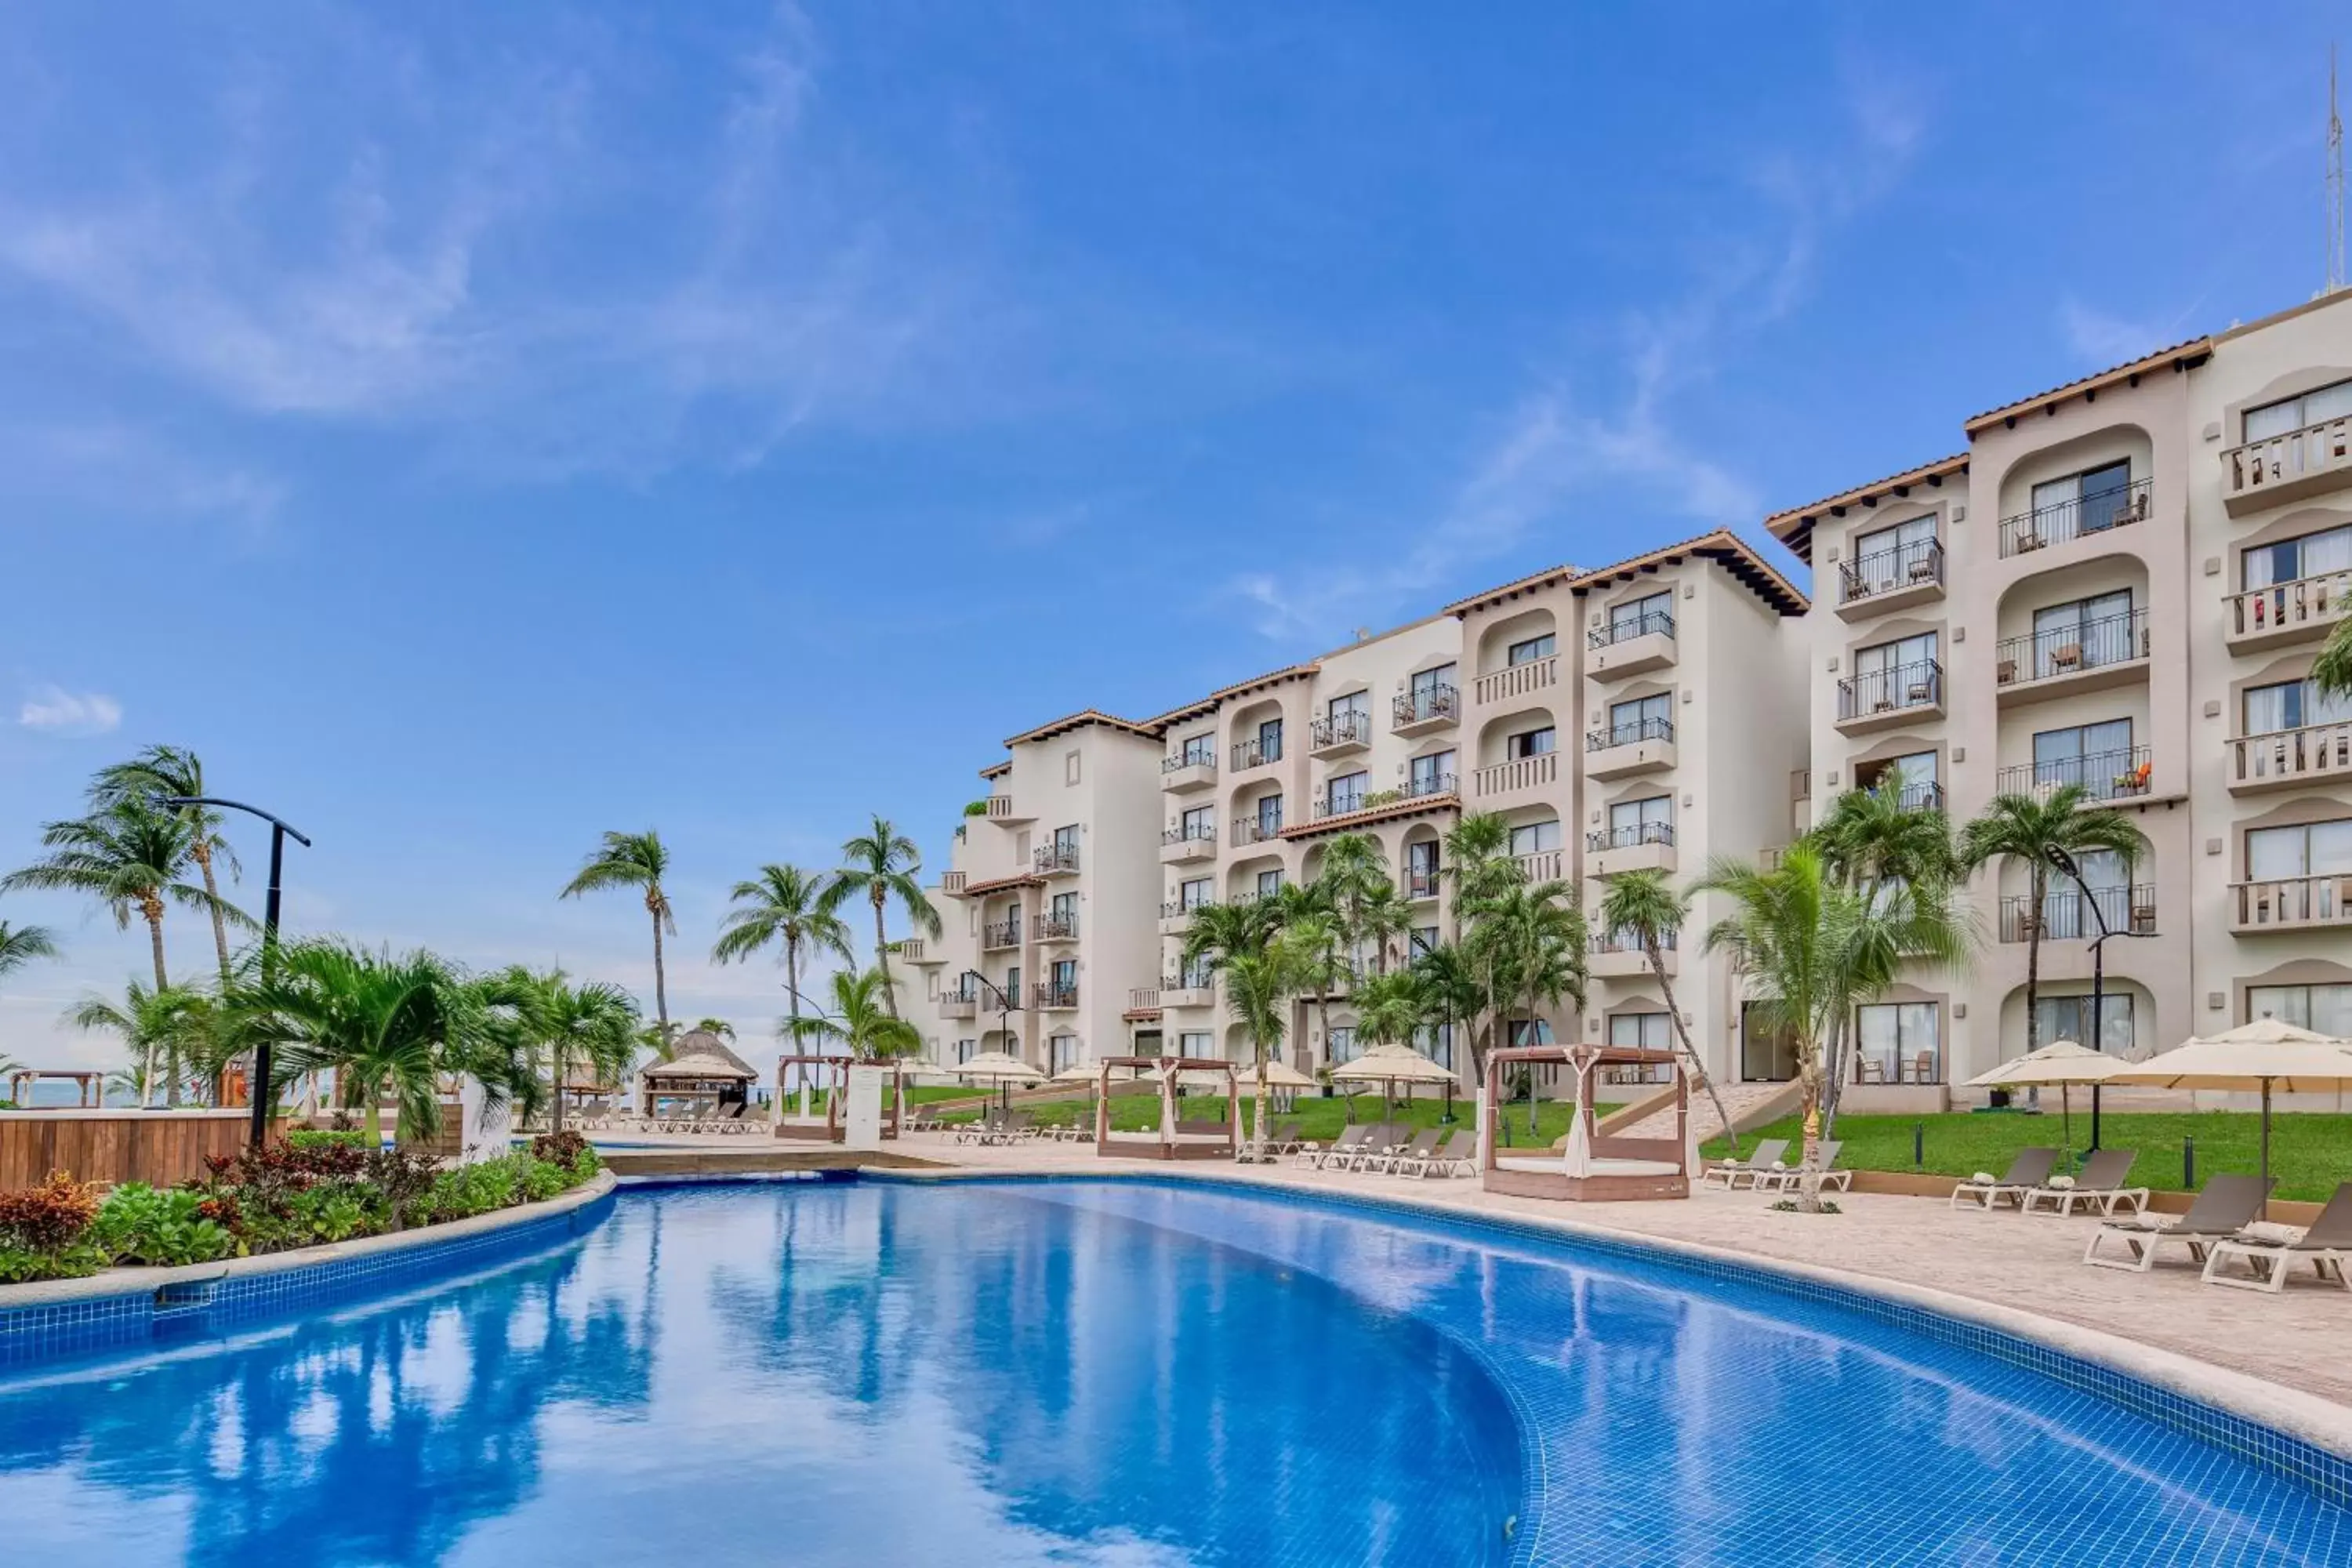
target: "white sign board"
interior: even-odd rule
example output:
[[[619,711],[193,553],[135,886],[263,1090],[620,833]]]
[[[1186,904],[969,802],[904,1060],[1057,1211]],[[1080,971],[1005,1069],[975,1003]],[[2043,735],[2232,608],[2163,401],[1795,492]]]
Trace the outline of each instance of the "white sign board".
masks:
[[[845,1149],[878,1151],[881,1147],[883,1097],[889,1085],[890,1072],[887,1068],[860,1065],[848,1068],[845,1109]]]
[[[502,1102],[494,1111],[490,1107],[481,1083],[467,1076],[459,1080],[459,1112],[461,1122],[460,1163],[469,1164],[500,1157],[511,1152],[512,1102]]]

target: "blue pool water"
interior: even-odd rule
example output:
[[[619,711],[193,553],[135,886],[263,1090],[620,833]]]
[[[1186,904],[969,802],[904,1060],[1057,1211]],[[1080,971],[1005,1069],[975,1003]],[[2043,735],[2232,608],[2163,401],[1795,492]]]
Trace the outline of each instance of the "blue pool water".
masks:
[[[151,1353],[57,1366],[0,1381],[0,1562],[10,1563],[356,1563],[1257,1564],[2325,1563],[2352,1560],[2352,1517],[2266,1472],[2040,1376],[1832,1308],[1493,1232],[1318,1204],[1156,1183],[1092,1182],[963,1186],[801,1184],[625,1193],[596,1230],[562,1250],[394,1299]]]

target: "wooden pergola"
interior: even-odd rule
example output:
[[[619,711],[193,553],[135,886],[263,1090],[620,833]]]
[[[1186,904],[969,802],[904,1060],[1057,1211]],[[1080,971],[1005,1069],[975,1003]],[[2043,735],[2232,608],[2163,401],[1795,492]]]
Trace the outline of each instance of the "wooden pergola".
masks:
[[[793,1053],[779,1057],[775,1095],[777,1114],[772,1131],[780,1139],[843,1142],[846,1134],[842,1110],[851,1066],[884,1067],[892,1070],[891,1092],[884,1099],[880,1136],[889,1140],[900,1136],[905,1079],[909,1068],[904,1058],[864,1058],[817,1053]],[[815,1069],[818,1080],[813,1087],[825,1097],[824,1115],[801,1116],[788,1110],[792,1099],[784,1088],[789,1071],[794,1068]]]
[[[1688,1197],[1695,1171],[1688,1079],[1675,1052],[1645,1048],[1579,1044],[1504,1047],[1490,1052],[1479,1097],[1478,1162],[1484,1190],[1507,1194],[1570,1201],[1615,1201]],[[1500,1152],[1497,1121],[1504,1103],[1496,1091],[1504,1069],[1513,1065],[1565,1066],[1573,1073],[1575,1089],[1570,1129],[1564,1150],[1507,1154]],[[1599,1068],[1627,1065],[1666,1068],[1673,1075],[1675,1095],[1675,1137],[1666,1139],[1601,1135],[1593,1110],[1592,1093]]]
[[[19,1068],[9,1075],[10,1099],[23,1108],[29,1109],[25,1103],[26,1083],[47,1079],[74,1081],[77,1086],[77,1109],[102,1108],[105,1073],[93,1070]]]
[[[1238,1154],[1236,1068],[1232,1062],[1220,1058],[1160,1056],[1106,1058],[1098,1061],[1099,1077],[1096,1120],[1096,1143],[1099,1155],[1166,1159],[1234,1159]],[[1157,1131],[1142,1134],[1113,1132],[1110,1123],[1110,1100],[1114,1068],[1158,1071],[1161,1112]],[[1180,1120],[1178,1077],[1184,1074],[1223,1075],[1224,1113],[1220,1121]]]

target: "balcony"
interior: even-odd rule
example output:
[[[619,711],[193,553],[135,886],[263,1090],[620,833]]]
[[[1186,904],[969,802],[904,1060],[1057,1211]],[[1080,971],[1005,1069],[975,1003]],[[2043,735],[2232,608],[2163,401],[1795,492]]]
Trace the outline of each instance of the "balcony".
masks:
[[[1562,879],[1566,873],[1565,855],[1561,849],[1552,848],[1525,853],[1514,858],[1525,879],[1532,885]]]
[[[1942,811],[1946,809],[1946,794],[1939,782],[1933,780],[1914,780],[1895,785],[1895,801],[1899,808],[1906,811]],[[1883,776],[1866,779],[1857,772],[1853,786],[1866,793],[1884,788],[1890,781]]]
[[[1458,780],[1452,771],[1420,773],[1409,777],[1396,793],[1401,799],[1412,800],[1458,795]]]
[[[1213,974],[1199,973],[1192,975],[1174,975],[1165,979],[1160,989],[1160,1005],[1164,1007],[1208,1007],[1214,1004]]]
[[[1559,679],[1559,661],[1557,653],[1478,675],[1473,681],[1473,702],[1482,707],[1522,700],[1557,687]]]
[[[2352,874],[2337,873],[2317,876],[2235,883],[2231,886],[2231,930],[2238,934],[2254,934],[2274,931],[2299,931],[2352,923]]]
[[[950,870],[943,873],[940,881],[942,894],[958,897],[964,895],[969,874],[961,870]]]
[[[1416,902],[1435,900],[1441,896],[1443,879],[1436,869],[1409,869],[1403,880],[1403,894],[1408,900]]]
[[[1033,868],[1036,873],[1047,877],[1076,875],[1079,869],[1079,847],[1073,843],[1051,843],[1036,847],[1033,853]]]
[[[2157,919],[2156,896],[2152,884],[2095,889],[2089,900],[2079,890],[2044,892],[2038,919],[2031,894],[2002,897],[1999,913],[2000,940],[2003,942],[2021,942],[2032,940],[2038,929],[2040,942],[2087,941],[2097,937],[2102,930],[2144,935],[2155,933]]]
[[[1621,623],[1601,623],[1588,630],[1587,673],[1596,679],[1612,679],[1670,668],[1676,660],[1675,624],[1671,613],[1654,610]]]
[[[1217,848],[1214,826],[1204,824],[1200,826],[1171,827],[1164,832],[1159,858],[1162,865],[1178,865],[1206,862],[1213,859]]]
[[[945,963],[945,953],[929,950],[925,938],[904,938],[893,944],[893,953],[903,962],[916,966],[929,966]]]
[[[1370,745],[1373,735],[1373,725],[1369,712],[1350,710],[1314,720],[1310,726],[1310,754],[1317,757],[1333,757],[1362,751]]]
[[[1078,986],[1075,984],[1057,984],[1050,982],[1038,982],[1032,986],[1032,1006],[1041,1011],[1064,1011],[1075,1009],[1078,1005]]]
[[[1195,911],[1201,908],[1213,907],[1215,900],[1208,900],[1199,903],[1188,904],[1180,900],[1163,901],[1160,909],[1158,933],[1162,936],[1181,936],[1189,931],[1192,924]]]
[[[2142,609],[2059,628],[2004,639],[1996,645],[1996,702],[2000,707],[2145,681],[2147,673],[2151,635],[2147,610]]]
[[[1043,912],[1032,917],[1031,938],[1035,943],[1065,943],[1077,941],[1079,933],[1079,920],[1076,912]]]
[[[1016,806],[1014,797],[1003,795],[993,795],[986,798],[984,814],[987,820],[1001,826],[1010,826],[1028,824],[1035,820],[1035,810]]]
[[[1391,733],[1408,738],[1432,732],[1457,721],[1459,708],[1457,689],[1451,684],[1444,684],[1402,694],[1392,699]]]
[[[2352,573],[2338,572],[2275,584],[2229,596],[2226,643],[2232,653],[2249,653],[2323,637],[2345,617],[2347,605],[2352,605]]]
[[[2340,785],[2352,779],[2352,721],[2339,721],[2235,739],[2229,742],[2229,789],[2237,795],[2305,785]]]
[[[938,997],[940,1016],[944,1020],[971,1020],[975,1016],[977,1005],[977,988],[967,988],[952,991],[942,989]]]
[[[1591,875],[1602,877],[1640,870],[1657,870],[1672,873],[1677,868],[1675,828],[1672,823],[1650,822],[1612,829],[1595,830],[1586,834],[1586,852]]]
[[[1943,717],[1944,688],[1940,662],[1930,659],[1858,674],[1838,682],[1839,707],[1836,727],[1849,736]]]
[[[1653,979],[1655,973],[1643,946],[1623,933],[1596,933],[1591,940],[1587,971],[1593,978]],[[1670,979],[1678,973],[1677,934],[1669,931],[1660,947],[1659,963]]]
[[[1945,555],[1939,541],[1931,539],[1864,553],[1840,565],[1839,616],[1852,623],[1942,599],[1945,586]]]
[[[2151,794],[2153,778],[2151,748],[2134,748],[1999,768],[1996,776],[1996,792],[2002,795],[2041,795],[2068,784],[2081,785],[2090,801],[2104,803],[2144,798]]]
[[[1204,751],[1163,756],[1161,787],[1164,792],[1177,794],[1189,793],[1213,786],[1216,781],[1216,766],[1213,756]]]
[[[1278,841],[1283,825],[1283,816],[1278,811],[1269,814],[1253,814],[1234,818],[1231,824],[1231,842],[1237,847]]]
[[[1673,721],[1664,717],[1653,717],[1590,731],[1585,738],[1587,776],[1600,781],[1670,770],[1677,764],[1677,748]]]
[[[1558,752],[1549,752],[1511,760],[1473,770],[1473,794],[1484,808],[1490,809],[1530,797],[1558,783]]]
[[[2352,480],[2352,419],[2338,418],[2224,450],[2220,456],[2224,468],[2223,496],[2226,510],[2232,518],[2325,492]]]
[[[1128,1014],[1130,1017],[1144,1015],[1156,1015],[1162,1007],[1161,991],[1156,987],[1135,987],[1130,989]]]
[[[1252,768],[1262,768],[1269,763],[1282,762],[1282,737],[1278,735],[1269,741],[1234,741],[1234,773],[1244,773]]]
[[[980,945],[982,950],[990,952],[1018,948],[1022,940],[1022,928],[1018,918],[1000,921],[987,922],[982,925]]]
[[[2075,539],[2144,521],[2150,513],[2150,480],[2144,479],[2003,520],[2000,526],[2000,554],[2006,558],[2070,542]]]

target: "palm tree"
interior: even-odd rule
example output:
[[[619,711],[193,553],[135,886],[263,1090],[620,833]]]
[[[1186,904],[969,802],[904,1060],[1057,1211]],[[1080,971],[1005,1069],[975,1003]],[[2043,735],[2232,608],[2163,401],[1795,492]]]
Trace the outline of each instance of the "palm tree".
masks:
[[[1234,1022],[1241,1024],[1251,1040],[1255,1072],[1252,1142],[1263,1149],[1266,1142],[1266,1121],[1270,1089],[1265,1073],[1271,1052],[1281,1047],[1293,998],[1307,984],[1313,962],[1307,948],[1286,933],[1277,933],[1257,950],[1222,953],[1217,963],[1224,976],[1228,1013]]]
[[[1499,1018],[1501,1007],[1492,946],[1476,942],[1477,931],[1502,895],[1527,880],[1523,869],[1507,853],[1511,830],[1504,818],[1491,812],[1465,814],[1445,836],[1442,876],[1452,881],[1456,931],[1480,982],[1481,1009]],[[1475,1081],[1484,1085],[1486,1044],[1473,1015],[1470,1039]]]
[[[1376,973],[1360,984],[1354,996],[1359,1037],[1369,1044],[1411,1045],[1415,1033],[1428,1020],[1431,999],[1422,976],[1409,968],[1391,973]],[[1384,1116],[1389,1110],[1384,1086]]]
[[[95,776],[89,793],[93,809],[107,811],[129,800],[150,805],[156,796],[194,797],[205,795],[204,767],[198,755],[187,748],[153,744],[129,761],[106,767]],[[230,980],[231,963],[226,919],[222,910],[216,867],[224,864],[233,877],[241,875],[241,868],[221,830],[225,818],[222,813],[208,807],[192,805],[174,808],[190,828],[190,855],[200,870],[203,885],[212,903],[211,914],[219,971],[225,988]]]
[[[666,1046],[671,1038],[671,1030],[667,1007],[663,937],[665,930],[676,934],[675,919],[661,881],[670,867],[669,853],[655,830],[641,833],[604,832],[599,848],[590,855],[560,896],[565,898],[614,888],[639,889],[652,925],[657,1028]]]
[[[84,1031],[105,1030],[118,1035],[138,1066],[137,1082],[150,1089],[158,1079],[159,1058],[165,1083],[175,1086],[182,1077],[181,1065],[187,1058],[209,1056],[214,1035],[211,996],[190,987],[166,985],[151,989],[134,978],[129,982],[121,1004],[91,995],[68,1011],[66,1020]],[[143,1108],[148,1102],[143,1093],[139,1102]]]
[[[2315,659],[2310,674],[2319,693],[2328,696],[2352,696],[2352,619],[2347,619],[2336,626]]]
[[[1850,790],[1841,795],[1810,834],[1831,874],[1856,887],[1892,879],[1948,888],[1965,874],[1948,816],[1939,808],[1904,805],[1898,785],[1890,784],[1868,790]]]
[[[1301,958],[1301,991],[1312,994],[1318,1016],[1318,1029],[1328,1058],[1329,1051],[1329,1009],[1332,996],[1353,977],[1346,932],[1333,903],[1333,886],[1319,879],[1312,884],[1286,883],[1271,901],[1261,900],[1254,907],[1265,940],[1277,931],[1288,933]]]
[[[712,958],[721,963],[747,958],[763,947],[777,945],[787,973],[788,1001],[792,1020],[787,1032],[794,1041],[800,1037],[801,994],[799,984],[802,957],[832,952],[846,963],[852,961],[848,927],[835,912],[829,897],[831,879],[826,873],[809,873],[789,864],[763,865],[753,879],[737,883],[730,897],[737,907],[726,916]]]
[[[564,1092],[571,1062],[585,1065],[599,1083],[618,1082],[636,1053],[640,1015],[636,1003],[623,988],[602,981],[574,984],[561,968],[538,974],[518,965],[479,983],[485,1003],[503,1010],[518,1032],[517,1049],[532,1061],[543,1048],[550,1058],[550,1128],[558,1132],[563,1128]]]
[[[1527,1045],[1537,1044],[1541,1003],[1572,999],[1574,1012],[1580,1014],[1587,999],[1587,932],[1574,884],[1560,880],[1510,888],[1496,900],[1483,921],[1475,945],[1486,947],[1499,993],[1525,1000],[1528,1021]],[[1536,1109],[1532,1096],[1529,1104],[1530,1132],[1534,1131]]]
[[[281,948],[268,978],[237,991],[231,1004],[247,1016],[250,1029],[266,1029],[287,1045],[289,1064],[297,1070],[334,1070],[341,1104],[361,1110],[370,1139],[381,1138],[381,1102],[388,1090],[398,1102],[397,1131],[404,1136],[429,1136],[439,1128],[438,1080],[445,1072],[470,1073],[498,1095],[511,1088],[520,1074],[506,1060],[483,994],[446,962],[422,951],[398,955],[322,938]]]
[[[1377,837],[1362,832],[1349,832],[1337,835],[1326,844],[1314,882],[1339,921],[1351,946],[1361,936],[1361,914],[1364,904],[1377,895],[1377,889],[1391,887],[1383,854]]]
[[[1758,997],[1755,1005],[1795,1041],[1803,1091],[1804,1168],[1798,1200],[1801,1207],[1818,1210],[1825,1042],[1835,1026],[1892,984],[1905,963],[1924,960],[1956,968],[1966,962],[1967,939],[1942,900],[1899,882],[1864,893],[1829,875],[1817,846],[1800,839],[1770,871],[1729,859],[1718,860],[1696,887],[1723,895],[1732,910],[1706,931],[1705,951],[1727,952]]]
[[[861,894],[869,900],[874,917],[876,967],[881,977],[884,1002],[890,1017],[898,1016],[887,959],[888,946],[885,929],[887,906],[895,900],[910,922],[924,934],[936,940],[942,930],[940,919],[919,883],[920,858],[916,844],[877,814],[868,833],[851,837],[842,847],[847,863],[825,889],[821,907],[831,913],[848,899]]]
[[[2030,889],[2027,918],[2026,1054],[2039,1047],[2038,990],[2039,959],[2048,881],[2053,871],[2068,876],[2068,868],[2088,853],[2112,853],[2127,870],[2139,856],[2143,841],[2126,816],[2112,808],[2088,806],[2089,793],[2080,784],[2065,784],[2041,795],[2011,793],[1998,795],[1961,831],[1960,861],[1971,872],[1997,859],[2022,862],[2028,869]],[[2095,1033],[2104,1022],[2094,1020]]]
[[[1369,941],[1372,944],[1375,973],[1385,973],[1389,972],[1392,942],[1409,936],[1414,924],[1415,906],[1384,876],[1364,894],[1354,910],[1354,923],[1349,933],[1351,950]]]
[[[1481,978],[1471,957],[1459,943],[1444,943],[1414,956],[1410,969],[1420,979],[1428,1024],[1465,1031],[1482,1005]]]
[[[7,921],[0,921],[0,978],[4,978],[34,959],[58,956],[58,950],[50,929],[37,925],[11,926]]]
[[[1738,1152],[1738,1136],[1718,1090],[1691,1041],[1662,956],[1666,944],[1676,939],[1690,912],[1690,899],[1674,889],[1664,871],[1653,869],[1622,873],[1609,879],[1597,915],[1603,930],[1639,943],[1662,994],[1662,999],[1690,1073],[1707,1092],[1735,1155]]]
[[[707,1033],[732,1042],[737,1037],[736,1028],[730,1021],[714,1016],[706,1016],[697,1020],[688,1033]]]
[[[919,1053],[923,1044],[918,1028],[891,1014],[882,1003],[888,982],[878,968],[861,971],[843,970],[832,973],[829,983],[832,1007],[804,1017],[796,1013],[779,1030],[795,1043],[813,1038],[842,1042],[854,1058],[868,1061],[884,1060]]]

